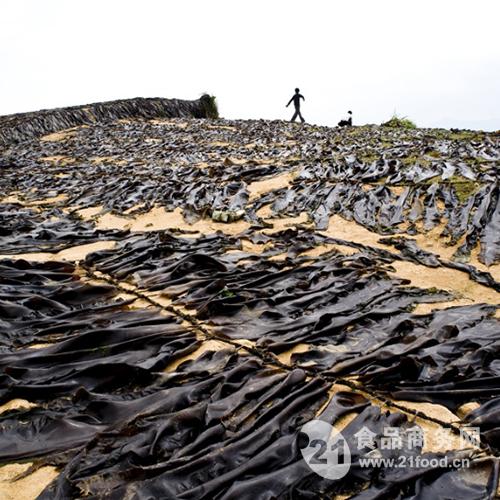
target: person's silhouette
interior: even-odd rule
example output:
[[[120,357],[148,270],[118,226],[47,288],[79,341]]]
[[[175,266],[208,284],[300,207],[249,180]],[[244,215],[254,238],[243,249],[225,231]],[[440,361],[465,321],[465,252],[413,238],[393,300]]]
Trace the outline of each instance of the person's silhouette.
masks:
[[[295,112],[291,120],[291,123],[295,121],[298,116],[303,124],[305,122],[305,120],[301,114],[300,109],[300,99],[301,99],[305,100],[304,96],[300,94],[300,89],[296,87],[295,92],[295,93],[290,100],[286,106],[287,108],[293,101],[295,109]]]
[[[352,111],[348,111],[348,118],[344,120],[341,120],[338,124],[338,126],[343,127],[348,127],[352,126]]]

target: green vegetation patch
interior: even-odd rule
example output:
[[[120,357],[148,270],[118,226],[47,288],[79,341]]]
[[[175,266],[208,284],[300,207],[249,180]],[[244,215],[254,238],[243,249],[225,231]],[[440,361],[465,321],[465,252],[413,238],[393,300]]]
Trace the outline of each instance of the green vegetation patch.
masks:
[[[237,296],[234,292],[225,287],[225,288],[221,290],[220,295],[224,298],[233,298]]]
[[[207,95],[209,94],[205,94],[200,98],[207,118],[214,119],[219,118],[219,113],[217,104],[215,96]]]
[[[466,140],[470,140],[478,138],[480,138],[478,132],[474,131],[467,131],[463,131],[451,132],[447,138],[450,140],[455,140],[459,141]]]
[[[454,187],[456,195],[460,202],[463,203],[467,201],[471,196],[475,194],[480,186],[480,184],[475,181],[459,176],[454,175],[445,181],[445,182],[450,184]]]
[[[379,159],[381,156],[380,154],[370,153],[365,153],[367,154],[360,155],[359,159],[364,163],[366,164],[370,164]]]
[[[400,160],[403,165],[413,165],[418,163],[419,165],[427,167],[428,166],[432,164],[429,160],[419,156],[408,156],[410,157],[403,158]]]
[[[394,114],[391,119],[386,122],[382,123],[383,127],[395,128],[406,129],[416,129],[417,127],[415,123],[406,117],[400,117]]]

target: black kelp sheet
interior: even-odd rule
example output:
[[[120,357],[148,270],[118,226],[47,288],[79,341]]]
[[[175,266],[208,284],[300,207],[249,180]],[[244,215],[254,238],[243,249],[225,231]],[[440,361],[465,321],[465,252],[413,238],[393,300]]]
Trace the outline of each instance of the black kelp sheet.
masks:
[[[393,255],[383,250],[363,248],[357,253],[347,256],[335,250],[319,257],[300,256],[301,252],[320,244],[328,244],[331,239],[306,230],[288,230],[271,235],[247,234],[242,235],[267,244],[266,249],[261,255],[238,251],[238,239],[220,234],[199,238],[178,238],[165,232],[132,237],[115,250],[96,252],[87,258],[86,264],[121,280],[128,280],[146,291],[159,291],[209,324],[215,333],[226,338],[252,340],[260,350],[278,354],[300,343],[308,343],[308,351],[292,354],[293,364],[314,371],[342,377],[356,375],[369,387],[401,399],[439,403],[453,410],[468,401],[488,402],[492,396],[500,395],[498,361],[500,326],[494,316],[497,306],[487,304],[453,307],[420,316],[410,312],[416,304],[450,300],[452,296],[443,290],[411,288],[407,281],[389,276]],[[485,437],[493,447],[498,447],[494,432]],[[278,261],[269,258],[286,251],[287,258]]]
[[[66,263],[34,263],[0,260],[0,404],[22,397],[37,405],[0,414],[0,464],[23,461],[56,465],[61,472],[40,498],[329,498],[341,493],[356,498],[491,498],[496,492],[500,443],[499,327],[494,305],[478,304],[414,314],[414,305],[452,300],[450,292],[417,288],[391,274],[393,261],[404,259],[430,267],[447,266],[465,271],[476,281],[499,290],[492,276],[464,263],[479,243],[479,259],[488,265],[499,261],[498,137],[493,134],[387,130],[367,127],[341,131],[273,122],[123,121],[82,127],[54,142],[33,140],[3,147],[0,158],[0,195],[16,192],[19,199],[29,201],[64,194],[57,207],[43,212],[14,203],[1,205],[0,252],[55,251],[100,240],[122,240],[115,249],[93,253],[82,265],[88,274],[98,270],[117,280],[132,283],[144,294],[162,294],[193,316],[190,328],[171,309],[135,309],[132,299],[123,300],[116,286],[81,278],[83,269]],[[448,458],[471,458],[471,468],[427,468],[362,467],[354,435],[365,426],[375,432],[378,444],[385,427],[397,427],[402,433],[415,424],[404,414],[385,411],[358,392],[332,392],[335,381],[360,387],[380,398],[433,402],[455,411],[464,403],[475,401],[480,406],[465,416],[467,423],[481,428],[482,449],[448,452]],[[94,223],[77,219],[76,208],[101,206],[115,212],[143,213],[153,207],[182,208],[187,222],[210,216],[213,210],[245,210],[245,219],[255,226],[239,236],[180,237],[168,232],[137,234],[96,230]],[[352,450],[352,467],[341,480],[320,479],[304,462],[300,450],[308,439],[299,428],[315,417],[330,423],[356,413],[342,431]],[[337,213],[385,236],[399,254],[331,238],[302,228],[267,235],[259,210],[266,205],[277,215],[297,215],[304,210],[318,229],[325,228],[330,216]],[[415,233],[435,229],[457,247],[455,262],[447,262],[393,233]],[[287,186],[256,196],[249,185],[273,175],[293,173]],[[228,348],[207,352],[172,369],[173,363],[192,353],[210,336],[226,342]],[[291,354],[291,366],[284,365],[276,356],[302,344],[308,347]],[[332,250],[318,257],[303,253],[320,245],[333,245]],[[246,239],[263,248],[262,254],[244,251]],[[350,245],[356,252],[348,256],[335,249],[335,244]],[[237,347],[237,340],[250,341],[254,348]],[[436,458],[442,455],[425,452],[423,457]]]
[[[125,99],[77,106],[0,116],[0,145],[9,145],[13,143],[21,142],[50,133],[74,127],[101,124],[121,119],[145,119],[178,117],[193,118],[213,118],[217,111],[213,107],[213,102],[210,96],[205,94],[199,100],[189,101],[176,99],[154,98],[141,98]]]
[[[96,228],[93,222],[81,220],[56,208],[42,212],[16,203],[6,203],[0,205],[0,254],[17,254],[31,252],[44,252],[55,253],[70,247],[105,240],[117,240],[122,238],[129,232],[114,230],[100,230]]]
[[[195,350],[200,344],[195,335],[170,316],[152,309],[134,310],[118,299],[114,286],[82,283],[71,264],[58,263],[37,264],[5,260],[0,263],[2,331],[19,345],[51,339],[51,345],[37,349],[17,349],[4,345],[0,354],[1,379],[0,403],[23,397],[38,405],[28,410],[13,410],[0,415],[0,461],[4,463],[28,459],[62,468],[58,478],[42,493],[41,498],[228,498],[312,498],[348,492],[363,498],[411,498],[418,492],[422,498],[433,498],[444,486],[452,497],[485,498],[494,491],[498,464],[471,451],[447,453],[449,458],[472,458],[472,471],[487,468],[489,474],[470,477],[471,469],[428,468],[408,469],[359,467],[360,452],[355,451],[355,434],[366,425],[380,438],[386,425],[404,430],[413,425],[404,414],[383,412],[359,394],[340,392],[325,406],[332,381],[296,366],[288,369],[263,362],[261,358],[229,345],[227,349],[207,352],[195,360],[185,361],[174,371],[163,371],[171,362]],[[330,423],[353,411],[359,414],[342,432],[353,451],[351,470],[341,481],[321,479],[303,462],[300,450],[307,438],[299,432],[302,424],[317,416]],[[333,265],[307,271],[328,278],[336,275],[340,286],[347,290],[348,276],[367,277],[382,270],[369,269],[369,257],[360,257],[365,265],[357,267],[347,260],[346,272],[335,274],[343,266]],[[176,280],[181,280],[217,258],[200,254],[190,261],[177,258]],[[411,314],[398,311],[408,298],[383,294],[376,315],[391,317],[406,314],[410,322]],[[299,274],[299,287],[293,273],[282,279],[290,300],[282,300],[291,314],[294,296],[307,291],[306,278]],[[152,234],[150,238],[159,238],[162,251],[149,244],[151,258],[168,255],[175,243],[189,256],[186,246],[171,235]],[[227,241],[221,235],[195,241],[209,253],[237,246],[234,238]],[[315,336],[311,325],[311,345],[335,336],[334,331]],[[298,299],[315,311],[317,291],[308,298],[304,294]],[[404,342],[405,328],[399,328],[396,338]],[[88,258],[95,263],[103,253],[110,260],[108,251]],[[244,268],[240,254],[228,253]],[[252,289],[258,294],[258,276],[254,276]],[[423,458],[439,458],[440,454],[424,453]],[[408,296],[418,300],[419,294],[413,288]],[[140,236],[133,241],[146,250]],[[260,271],[260,280],[273,276]],[[400,285],[387,279],[390,289]],[[319,323],[335,316],[324,314]],[[214,275],[213,261],[208,269]],[[491,403],[486,416],[491,418]]]
[[[264,366],[258,357],[235,353],[233,348],[206,353],[196,360],[183,363],[175,372],[160,372],[165,360],[191,349],[194,339],[170,324],[168,331],[162,324],[162,360],[151,361],[152,335],[142,334],[142,342],[133,344],[134,334],[129,331],[125,341],[121,329],[110,329],[109,335],[85,334],[45,349],[17,351],[2,354],[1,363],[9,380],[7,393],[2,393],[2,400],[17,396],[27,396],[41,406],[25,411],[11,411],[1,417],[0,461],[39,457],[42,461],[63,467],[59,477],[42,493],[41,498],[197,498],[276,498],[289,497],[298,498],[356,491],[369,498],[379,495],[410,497],[412,491],[425,492],[429,498],[446,483],[456,497],[483,498],[495,488],[493,479],[471,483],[460,470],[440,469],[421,469],[406,473],[390,468],[384,471],[359,468],[356,452],[352,456],[353,465],[348,475],[340,481],[321,480],[307,467],[300,454],[299,426],[320,413],[320,417],[331,424],[347,413],[356,411],[360,414],[342,431],[346,439],[354,447],[354,435],[366,424],[380,436],[384,426],[407,428],[409,423],[404,415],[384,413],[355,393],[338,393],[322,411],[330,383],[316,377],[308,377],[302,369],[285,370]],[[490,463],[490,476],[494,477],[495,467]],[[424,454],[429,459],[440,455]],[[478,460],[477,467],[485,466]]]
[[[498,135],[485,133],[455,133],[437,130],[392,130],[385,128],[365,127],[342,130],[306,126],[300,129],[281,122],[214,121],[212,125],[197,120],[161,122],[154,121],[114,122],[82,128],[61,142],[33,142],[10,146],[1,153],[0,193],[18,191],[27,199],[38,199],[48,191],[68,195],[67,205],[85,207],[101,205],[120,214],[127,209],[139,214],[157,205],[170,210],[181,207],[188,223],[210,214],[215,210],[245,210],[247,221],[259,223],[258,209],[268,204],[275,215],[297,215],[305,211],[318,230],[326,228],[331,215],[338,214],[381,234],[426,232],[435,229],[451,245],[458,245],[454,257],[457,262],[467,262],[473,249],[479,245],[479,260],[487,265],[500,262],[499,143]],[[250,196],[252,183],[277,174],[294,172],[289,185],[255,197]],[[45,158],[59,155],[69,160],[48,168]]]

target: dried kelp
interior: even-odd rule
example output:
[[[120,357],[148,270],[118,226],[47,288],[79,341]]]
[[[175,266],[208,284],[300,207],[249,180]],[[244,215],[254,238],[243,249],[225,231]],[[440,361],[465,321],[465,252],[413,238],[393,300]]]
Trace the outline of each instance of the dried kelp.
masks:
[[[87,207],[102,205],[106,210],[144,212],[156,205],[171,210],[181,207],[187,221],[192,222],[217,210],[245,210],[247,221],[258,223],[257,210],[267,204],[275,215],[295,215],[306,212],[317,229],[326,229],[330,216],[338,214],[381,234],[414,233],[439,230],[444,240],[454,245],[460,243],[454,258],[460,262],[468,261],[472,250],[480,244],[479,260],[487,265],[498,263],[498,179],[500,150],[497,136],[485,133],[472,133],[462,136],[446,131],[400,130],[366,127],[339,130],[306,126],[299,130],[292,125],[279,122],[247,122],[217,121],[209,128],[202,122],[171,120],[162,124],[154,120],[127,122],[110,121],[76,130],[62,141],[36,141],[11,146],[3,152],[1,159],[3,176],[0,180],[0,192],[20,191],[26,199],[40,199],[40,193],[49,191],[69,195],[66,204]],[[289,174],[288,183],[252,195],[251,184],[276,174]]]
[[[498,262],[498,137],[493,134],[363,127],[340,130],[275,122],[188,120],[197,110],[164,102],[135,100],[83,109],[63,110],[11,118],[0,156],[0,194],[12,196],[0,208],[0,252],[51,252],[104,239],[117,241],[115,248],[92,253],[81,264],[0,260],[0,404],[21,397],[37,405],[0,414],[0,463],[28,461],[58,466],[60,476],[42,492],[41,498],[330,498],[340,494],[358,498],[438,498],[444,490],[450,498],[492,498],[498,483],[499,418],[498,323],[495,304],[476,304],[415,314],[415,305],[455,299],[451,292],[416,287],[394,274],[394,262],[404,260],[433,269],[445,266],[465,272],[477,282],[499,290],[491,275],[465,263],[478,244],[480,260],[488,265]],[[481,427],[482,447],[444,453],[398,450],[399,457],[470,458],[472,466],[399,468],[383,462],[377,467],[362,467],[355,436],[365,425],[375,433],[375,456],[393,456],[379,445],[387,425],[404,434],[416,423],[405,414],[383,409],[377,404],[385,398],[436,403],[458,412],[464,403],[479,403],[464,419]],[[232,236],[221,233],[183,236],[190,229],[141,233],[96,230],[99,217],[110,211],[131,219],[156,207],[181,210],[188,224],[221,212],[244,210],[247,230]],[[344,478],[333,481],[320,478],[304,462],[300,450],[308,443],[300,427],[315,417],[334,425],[347,414],[354,418],[342,423],[342,433],[351,449],[352,466]],[[313,229],[326,229],[335,213],[387,237],[382,242],[395,248],[393,252],[323,235]],[[457,247],[454,263],[419,248],[415,241],[400,235],[430,231]],[[306,225],[280,231],[266,231],[274,221],[267,217],[296,216],[304,211],[309,216]],[[338,381],[371,395],[333,390]],[[80,219],[81,208],[91,208],[97,220]],[[39,140],[40,134],[76,127]],[[206,345],[206,339],[218,340],[219,351]],[[354,249],[348,256],[338,245]]]
[[[418,303],[443,301],[452,298],[447,292],[411,287],[403,280],[392,278],[387,273],[395,256],[388,251],[360,247],[357,253],[348,257],[334,250],[317,257],[300,256],[301,252],[318,245],[332,243],[331,239],[306,230],[289,230],[269,235],[254,235],[253,240],[267,245],[261,255],[226,250],[238,248],[238,238],[220,235],[202,238],[179,238],[163,233],[136,236],[113,250],[94,253],[86,259],[86,264],[121,280],[128,280],[146,291],[158,291],[210,323],[217,334],[234,339],[244,338],[255,341],[260,348],[277,354],[299,343],[308,343],[307,352],[292,354],[292,361],[311,370],[328,370],[334,376],[357,375],[367,386],[402,399],[440,403],[454,410],[469,400],[486,401],[498,392],[496,357],[499,330],[498,321],[492,317],[497,307],[487,304],[449,308],[424,315],[411,314],[411,308]],[[405,241],[394,240],[404,253],[396,258],[405,258],[436,267],[443,264],[432,254],[415,254],[416,249]],[[284,252],[288,256],[280,261],[268,258]]]
[[[54,253],[73,246],[82,245],[104,240],[114,241],[124,237],[129,231],[107,230],[100,230],[96,228],[94,223],[90,221],[85,221],[67,214],[61,210],[57,208],[42,212],[17,204],[0,204],[0,254],[15,254],[31,252],[43,252]]]
[[[303,461],[299,449],[306,444],[299,433],[300,426],[315,416],[326,400],[329,384],[318,378],[308,379],[302,370],[285,371],[266,367],[255,357],[236,354],[231,348],[223,351],[205,353],[199,360],[186,362],[170,374],[154,373],[154,365],[147,371],[148,377],[134,377],[134,390],[127,386],[131,375],[122,374],[120,388],[102,384],[93,391],[80,387],[71,400],[52,395],[51,409],[35,408],[22,412],[23,425],[19,426],[20,411],[10,412],[1,418],[4,435],[0,449],[1,460],[38,456],[43,462],[65,465],[57,480],[42,493],[41,498],[70,498],[84,495],[91,498],[139,498],[151,496],[166,498],[227,498],[256,496],[280,498],[354,492],[370,497],[377,494],[396,498],[399,493],[429,488],[428,497],[445,482],[453,484],[450,495],[476,494],[479,499],[493,491],[494,483],[486,477],[472,484],[463,477],[460,469],[436,468],[413,469],[409,472],[386,467],[381,475],[378,469],[359,467],[359,460],[366,450],[356,450],[355,434],[368,425],[379,441],[386,426],[397,427],[403,432],[412,425],[404,414],[383,412],[356,393],[338,393],[319,414],[319,418],[333,424],[342,416],[353,411],[359,414],[343,431],[343,436],[352,448],[352,465],[348,475],[339,481],[319,480]],[[466,456],[472,458],[472,467],[476,466],[473,452],[460,453],[448,452],[448,458]],[[44,353],[34,353],[32,363],[38,358],[43,363]],[[422,457],[435,458],[446,455],[427,453]],[[76,377],[84,375],[85,369],[76,368]],[[22,439],[28,435],[36,435],[36,441]],[[33,401],[44,400],[34,393]],[[53,369],[57,374],[61,368],[56,365]],[[496,472],[492,465],[490,475]]]

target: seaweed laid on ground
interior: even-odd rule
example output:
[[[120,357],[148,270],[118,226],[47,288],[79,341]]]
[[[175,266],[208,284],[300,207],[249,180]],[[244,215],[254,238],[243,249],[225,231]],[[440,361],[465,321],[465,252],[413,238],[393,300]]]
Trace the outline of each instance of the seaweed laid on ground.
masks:
[[[42,212],[17,204],[0,204],[0,254],[16,254],[32,252],[42,252],[55,253],[73,246],[81,245],[103,241],[117,241],[127,235],[128,231],[112,230],[103,230],[97,229],[92,221],[85,221],[72,217],[59,209]]]
[[[489,344],[498,334],[498,321],[490,318],[497,308],[489,304],[450,308],[427,315],[413,315],[410,310],[418,303],[450,300],[452,296],[445,291],[418,289],[388,275],[388,267],[393,260],[391,253],[361,250],[350,257],[334,251],[315,258],[297,255],[320,243],[330,243],[331,239],[309,232],[288,230],[265,238],[273,243],[269,250],[251,256],[244,252],[226,253],[227,249],[235,248],[235,238],[212,237],[210,246],[207,239],[180,239],[152,233],[122,244],[117,249],[93,254],[87,258],[86,264],[121,280],[129,280],[143,290],[160,292],[176,304],[195,311],[198,318],[208,321],[215,332],[225,337],[235,339],[243,338],[256,341],[256,345],[277,354],[301,342],[313,346],[306,352],[291,355],[295,363],[344,375],[359,374],[377,389],[392,390],[396,384],[424,380],[433,385],[453,378],[457,382],[472,376],[481,378],[482,370],[494,370],[490,357],[481,357],[472,339],[481,342],[482,334],[489,353],[495,344]],[[449,390],[424,397],[403,392],[408,399],[438,402],[447,406],[457,407],[474,394],[465,392],[460,398]],[[417,356],[428,357],[430,346],[439,346],[433,364],[440,367],[432,379],[421,378],[421,373],[426,376],[425,365]],[[495,381],[481,393],[477,390],[476,395],[484,399],[497,386]],[[273,261],[268,257],[287,251],[288,258]],[[447,352],[446,362],[439,365],[439,348]],[[462,374],[458,370],[464,363],[468,370]],[[431,262],[436,267],[442,264],[436,260]]]
[[[344,130],[278,122],[217,120],[214,100],[204,96],[197,102],[134,100],[0,118],[0,252],[18,259],[0,259],[0,406],[0,463],[33,462],[32,470],[45,465],[57,467],[58,475],[39,498],[328,498],[339,495],[361,498],[435,498],[444,491],[452,498],[493,498],[499,476],[499,331],[496,272],[499,259],[499,140],[495,134],[384,127],[354,127]],[[307,438],[301,426],[317,418],[340,429],[351,450],[351,468],[341,480],[326,480],[315,474],[301,457]],[[381,445],[387,427],[404,436],[419,423],[447,432],[445,446],[430,444],[391,453]],[[424,457],[431,466],[403,468],[384,462],[366,468],[361,463],[364,458]],[[463,423],[481,427],[481,439],[467,447],[449,441]],[[367,426],[373,433],[373,449],[358,449],[356,435]],[[110,243],[89,255],[64,253],[92,242]],[[445,280],[456,276],[465,283],[460,289]],[[439,465],[442,458],[459,460],[453,467]],[[432,282],[412,278],[412,268]],[[431,237],[440,245],[425,245]]]
[[[60,499],[79,496],[115,498],[160,495],[164,498],[234,498],[234,494],[246,498],[257,491],[275,496],[353,492],[396,494],[409,489],[434,489],[451,480],[455,494],[475,493],[485,495],[492,491],[493,483],[486,478],[470,485],[459,468],[421,468],[403,476],[387,466],[381,476],[378,470],[358,467],[363,450],[355,451],[355,435],[367,424],[379,440],[386,426],[403,430],[411,426],[405,414],[384,412],[356,393],[337,393],[325,408],[330,384],[299,369],[286,370],[263,365],[261,360],[243,352],[239,354],[232,347],[216,352],[210,350],[197,359],[184,362],[173,372],[160,372],[166,360],[192,350],[193,339],[177,327],[154,338],[161,344],[162,361],[150,357],[151,335],[146,333],[135,337],[132,329],[110,329],[109,334],[86,333],[67,341],[61,340],[52,347],[2,354],[0,362],[11,380],[9,390],[0,396],[3,401],[14,396],[23,396],[40,405],[30,409],[9,411],[1,417],[3,434],[0,456],[2,462],[37,457],[40,464],[55,464],[63,468],[58,477],[39,497]],[[353,449],[350,473],[339,481],[318,480],[302,459],[299,427],[316,416],[332,425],[344,415],[354,412],[359,415],[343,429],[343,435]],[[423,458],[468,457],[474,467],[486,464],[473,450],[467,452],[423,453]]]
[[[37,201],[48,192],[68,197],[61,205],[82,208],[102,207],[103,212],[142,214],[155,207],[163,207],[168,211],[181,210],[186,221],[192,223],[211,215],[216,211],[246,211],[244,219],[253,224],[260,222],[259,210],[267,205],[274,216],[297,216],[304,211],[318,230],[327,229],[330,216],[338,214],[382,235],[406,233],[412,235],[438,229],[444,242],[459,246],[454,257],[457,262],[467,262],[473,250],[479,245],[479,260],[487,266],[498,263],[498,163],[500,156],[498,138],[493,134],[479,132],[458,140],[453,133],[378,127],[354,127],[346,131],[306,125],[300,129],[281,122],[250,122],[214,120],[209,127],[202,121],[179,118],[162,119],[162,112],[147,108],[141,116],[142,104],[137,106],[140,120],[115,120],[114,115],[103,121],[61,132],[60,136],[5,146],[1,156],[0,193],[18,192],[26,202]],[[281,184],[265,183],[270,176],[282,176]]]

